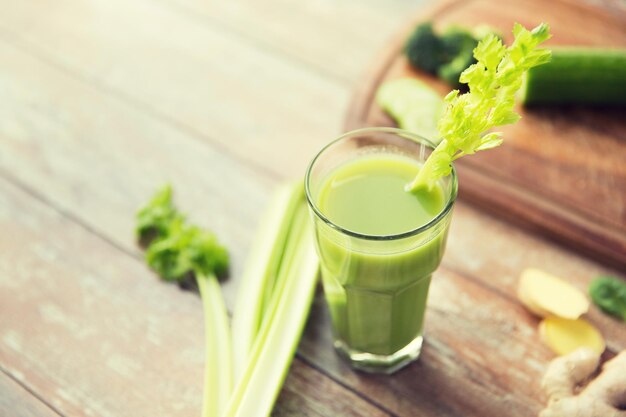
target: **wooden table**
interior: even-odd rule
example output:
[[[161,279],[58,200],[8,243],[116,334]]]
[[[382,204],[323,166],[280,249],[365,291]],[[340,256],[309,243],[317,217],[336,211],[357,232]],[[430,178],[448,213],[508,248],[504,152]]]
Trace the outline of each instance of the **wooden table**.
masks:
[[[89,0],[0,1],[0,370],[0,416],[36,416],[199,416],[201,401],[203,350],[201,303],[197,295],[158,281],[144,264],[133,238],[134,212],[161,183],[173,183],[177,201],[194,221],[211,228],[231,250],[233,259],[232,278],[222,287],[230,307],[257,219],[276,183],[300,175],[314,152],[339,132],[350,94],[368,60],[418,4],[408,0],[300,0]],[[460,200],[455,210],[446,257],[432,284],[427,317],[427,339],[421,360],[393,376],[372,376],[352,371],[332,350],[329,319],[321,292],[316,295],[313,312],[274,412],[275,416],[532,416],[545,402],[537,382],[552,354],[538,341],[537,320],[516,302],[515,287],[520,271],[532,265],[569,279],[582,289],[599,273],[620,273],[490,216]],[[588,316],[606,335],[609,356],[626,347],[626,327],[593,309]]]

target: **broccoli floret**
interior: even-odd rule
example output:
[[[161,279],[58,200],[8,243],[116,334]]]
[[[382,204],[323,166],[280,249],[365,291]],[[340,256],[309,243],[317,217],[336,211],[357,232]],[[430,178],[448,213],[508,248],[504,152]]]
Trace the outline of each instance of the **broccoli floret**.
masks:
[[[436,75],[455,87],[460,87],[459,77],[462,72],[476,61],[473,55],[473,50],[481,39],[491,33],[496,33],[492,28],[482,25],[471,31],[461,27],[453,26],[449,28],[440,36],[435,33],[430,22],[425,22],[418,25],[408,40],[405,49],[405,53],[412,66]]]
[[[439,67],[443,62],[444,51],[443,46],[439,38],[434,32],[430,22],[425,22],[417,26],[405,45],[405,53],[412,66],[433,74],[436,74]]]
[[[451,26],[445,30],[445,32],[439,37],[444,47],[446,54],[446,59],[449,60],[453,58],[461,52],[468,49],[473,50],[478,43],[478,39],[469,31],[463,28],[455,26]]]

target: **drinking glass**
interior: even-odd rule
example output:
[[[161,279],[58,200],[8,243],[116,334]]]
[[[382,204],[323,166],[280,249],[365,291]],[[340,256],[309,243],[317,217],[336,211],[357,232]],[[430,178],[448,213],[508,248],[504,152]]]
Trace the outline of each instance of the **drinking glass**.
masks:
[[[458,189],[456,171],[438,181],[444,196],[443,209],[424,225],[398,234],[372,235],[349,229],[329,220],[318,204],[321,187],[337,168],[365,156],[369,158],[393,154],[410,158],[421,165],[435,148],[432,142],[413,133],[393,128],[367,128],[346,133],[323,148],[309,165],[305,179],[305,191],[313,221],[325,295],[331,314],[335,348],[357,369],[374,372],[392,373],[419,357],[423,340],[423,328],[427,297],[432,274],[438,268],[444,252],[451,215]]]

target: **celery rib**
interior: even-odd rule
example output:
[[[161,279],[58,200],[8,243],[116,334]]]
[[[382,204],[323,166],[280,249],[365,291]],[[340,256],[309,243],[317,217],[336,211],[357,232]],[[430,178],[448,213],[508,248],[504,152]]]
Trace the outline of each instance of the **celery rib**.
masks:
[[[283,222],[287,222],[291,225],[278,275],[268,307],[265,311],[262,324],[246,361],[241,375],[236,384],[224,417],[234,417],[265,416],[269,415],[280,390],[295,352],[308,315],[314,292],[318,273],[318,261],[314,246],[312,225],[307,216],[306,204],[300,192],[299,203],[295,212],[290,218],[283,218]]]
[[[231,348],[231,338],[228,320],[228,315],[218,280],[214,275],[204,276],[197,273],[196,278],[203,305],[205,328],[205,364],[204,387],[202,417],[221,417],[228,403],[233,388],[233,378]]]
[[[284,257],[285,249],[296,209],[303,200],[303,187],[300,181],[296,184],[288,184],[282,187],[276,192],[262,218],[249,255],[241,280],[242,284],[238,292],[233,315],[233,347],[235,379],[237,381],[243,372],[246,361],[259,331],[264,313],[267,309],[276,285],[275,281]]]

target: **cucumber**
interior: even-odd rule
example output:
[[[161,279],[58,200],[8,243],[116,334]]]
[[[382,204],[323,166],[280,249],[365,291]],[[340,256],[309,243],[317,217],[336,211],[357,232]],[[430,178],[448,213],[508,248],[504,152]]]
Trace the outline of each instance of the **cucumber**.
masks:
[[[399,127],[422,136],[437,144],[441,141],[437,128],[437,123],[443,111],[444,103],[439,94],[422,81],[412,78],[400,78],[384,82],[379,88],[376,94],[376,103],[396,121]]]
[[[542,104],[584,104],[613,106],[626,104],[626,49],[606,49],[575,47],[553,48],[552,59],[549,63],[532,68],[528,72],[521,90],[521,100],[525,105]]]

